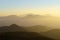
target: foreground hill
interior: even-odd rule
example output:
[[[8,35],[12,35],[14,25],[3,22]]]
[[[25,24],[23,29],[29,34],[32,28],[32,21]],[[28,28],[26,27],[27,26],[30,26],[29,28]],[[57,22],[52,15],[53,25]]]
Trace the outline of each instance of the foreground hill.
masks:
[[[4,26],[0,27],[0,32],[9,32],[20,31],[25,31],[24,28],[17,25],[15,24],[13,24],[9,26]]]
[[[41,33],[29,32],[4,32],[0,34],[0,39],[3,40],[54,40],[54,39],[42,36],[42,35],[39,34]]]
[[[0,27],[0,39],[3,40],[54,40],[54,39],[47,37],[43,36],[39,33],[37,33],[38,29],[37,31],[34,29],[32,29],[36,31],[28,30],[27,29],[22,27],[23,26],[19,26],[15,24],[11,24],[13,25]],[[34,28],[34,27],[33,26],[33,28]],[[31,28],[30,27],[30,29],[31,29]]]
[[[40,33],[41,32],[45,32],[49,30],[50,30],[49,27],[37,25],[35,26],[25,27],[25,29],[29,32],[36,32]]]
[[[16,31],[22,31],[33,32],[39,32],[37,33],[44,32],[49,30],[51,30],[47,28],[49,27],[37,25],[35,26],[26,27],[15,25],[17,24],[13,24],[9,26],[1,26],[0,28],[0,32],[5,32]]]
[[[44,32],[41,34],[47,37],[53,38],[59,40],[60,40],[60,29],[52,29],[54,30],[50,30],[46,32]]]

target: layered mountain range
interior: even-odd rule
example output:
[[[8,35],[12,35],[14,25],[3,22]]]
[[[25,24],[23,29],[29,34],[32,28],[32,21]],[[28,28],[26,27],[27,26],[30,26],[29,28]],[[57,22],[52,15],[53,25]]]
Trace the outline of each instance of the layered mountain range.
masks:
[[[22,17],[20,17],[15,15],[12,15],[8,16],[0,17],[0,26],[7,26],[12,24],[16,24],[20,26],[30,26],[41,25],[50,27],[55,28],[60,28],[59,25],[60,27],[60,17],[47,16],[39,15],[29,15]]]
[[[37,28],[36,30],[32,28],[39,27],[44,27],[42,26],[29,27],[29,31],[27,28],[21,26],[15,25],[17,24],[13,24],[9,26],[4,26],[0,27],[0,39],[3,40],[54,40],[56,39],[46,36],[42,36],[44,35],[40,34],[41,32],[43,30],[40,30],[41,28],[38,30]],[[40,33],[36,32],[39,31]]]

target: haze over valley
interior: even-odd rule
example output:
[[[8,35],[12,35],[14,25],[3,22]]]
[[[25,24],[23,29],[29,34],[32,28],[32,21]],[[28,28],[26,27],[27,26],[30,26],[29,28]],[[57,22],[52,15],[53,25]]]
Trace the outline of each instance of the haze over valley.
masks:
[[[16,24],[22,26],[33,26],[38,25],[47,26],[49,29],[49,27],[52,28],[60,28],[60,17],[49,16],[39,15],[27,15],[23,17],[21,17],[14,15],[9,15],[11,16],[0,17],[0,26],[7,26],[12,24]]]
[[[0,40],[60,40],[60,0],[0,0]]]

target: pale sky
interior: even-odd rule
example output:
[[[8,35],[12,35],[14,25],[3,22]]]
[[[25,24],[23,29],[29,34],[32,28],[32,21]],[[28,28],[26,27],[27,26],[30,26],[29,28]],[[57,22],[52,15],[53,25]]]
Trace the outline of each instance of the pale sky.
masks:
[[[60,16],[60,0],[0,0],[0,16],[13,15],[23,15],[31,13],[32,15],[32,13],[35,14],[44,14],[42,15],[48,14],[58,16]]]

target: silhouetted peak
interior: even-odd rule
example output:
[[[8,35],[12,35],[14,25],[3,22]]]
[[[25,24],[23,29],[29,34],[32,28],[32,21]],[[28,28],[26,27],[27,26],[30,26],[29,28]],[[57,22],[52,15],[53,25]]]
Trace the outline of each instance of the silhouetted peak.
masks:
[[[17,27],[19,26],[15,24],[11,24],[13,25],[10,25],[10,27]]]
[[[42,15],[33,14],[29,14],[25,16],[28,17],[32,17],[34,18],[39,17],[37,18],[41,17],[45,17]]]
[[[10,17],[19,17],[15,15],[9,15],[11,16],[7,16]]]
[[[29,14],[26,16],[34,16],[34,14]]]
[[[56,32],[56,33],[60,32],[60,29],[53,29],[48,31],[49,32]]]
[[[12,16],[17,16],[15,15],[9,15]]]
[[[38,26],[36,27],[41,27],[41,25],[36,25],[33,27]]]
[[[29,14],[26,16],[41,16],[39,15]]]

